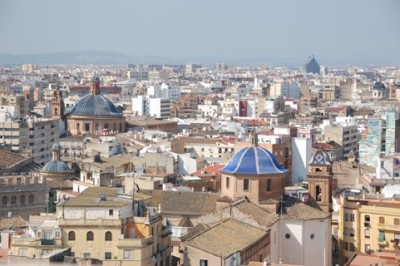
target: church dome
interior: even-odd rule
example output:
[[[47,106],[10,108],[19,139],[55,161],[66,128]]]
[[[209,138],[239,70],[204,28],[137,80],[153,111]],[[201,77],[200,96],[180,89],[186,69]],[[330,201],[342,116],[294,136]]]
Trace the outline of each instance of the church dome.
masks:
[[[68,115],[94,116],[122,116],[122,113],[119,112],[111,101],[105,97],[101,95],[97,94],[88,94],[79,100],[72,109]]]
[[[49,172],[66,172],[70,171],[70,169],[66,163],[62,161],[52,161],[54,160],[47,162],[43,168],[42,171]]]
[[[51,148],[52,152],[54,150],[61,150],[62,149],[60,145],[58,143],[54,143]]]
[[[254,174],[258,175],[271,174],[281,174],[287,172],[287,170],[281,167],[277,161],[273,154],[266,149],[262,147],[258,146],[253,146],[251,147],[243,148],[235,154],[226,166],[219,171],[224,173],[239,174]]]
[[[385,85],[381,82],[379,81],[375,83],[373,87],[373,90],[385,90]]]

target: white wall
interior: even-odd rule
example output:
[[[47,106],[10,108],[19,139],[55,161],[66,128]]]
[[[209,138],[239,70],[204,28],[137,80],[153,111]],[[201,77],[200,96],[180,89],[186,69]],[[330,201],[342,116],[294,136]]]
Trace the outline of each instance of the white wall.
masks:
[[[330,224],[330,219],[324,219],[320,220],[305,220],[303,228],[303,232],[304,260],[303,265],[317,266],[322,265],[332,265],[331,250],[331,237],[332,233]],[[312,234],[314,238],[310,238]]]
[[[311,139],[301,138],[296,137],[292,139],[292,183],[298,183],[302,181],[307,179],[307,172],[308,164],[311,159]]]

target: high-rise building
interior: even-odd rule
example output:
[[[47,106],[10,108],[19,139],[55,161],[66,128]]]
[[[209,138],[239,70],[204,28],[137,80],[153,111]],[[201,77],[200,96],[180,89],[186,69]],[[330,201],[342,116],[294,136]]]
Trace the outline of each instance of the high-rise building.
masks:
[[[313,55],[307,63],[306,62],[305,68],[305,72],[308,73],[319,74],[320,72],[320,66],[316,59],[315,59]]]
[[[382,156],[388,156],[400,151],[400,124],[399,113],[395,110],[387,111],[384,118],[376,117],[370,118],[367,123],[367,128],[368,128],[366,136],[360,140],[359,149],[359,158],[361,163],[376,167],[378,162],[378,158]]]

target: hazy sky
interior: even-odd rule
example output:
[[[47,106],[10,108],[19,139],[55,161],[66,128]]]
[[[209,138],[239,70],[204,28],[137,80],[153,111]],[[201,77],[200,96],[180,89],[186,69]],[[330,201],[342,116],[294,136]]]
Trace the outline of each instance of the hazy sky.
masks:
[[[221,61],[245,58],[287,62],[305,61],[308,56],[314,54],[319,61],[329,64],[367,62],[372,64],[387,63],[396,64],[400,63],[400,0],[314,0],[198,0],[67,0],[63,1],[47,0],[0,0],[0,54],[50,53],[88,50],[103,51],[112,51],[137,56],[156,56],[197,61],[208,60]]]

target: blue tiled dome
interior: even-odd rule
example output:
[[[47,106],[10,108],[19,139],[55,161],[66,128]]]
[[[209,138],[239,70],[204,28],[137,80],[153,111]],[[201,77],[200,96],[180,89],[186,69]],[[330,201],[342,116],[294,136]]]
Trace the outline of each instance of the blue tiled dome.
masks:
[[[385,85],[381,82],[379,81],[375,83],[373,87],[374,90],[385,90]]]
[[[45,165],[42,170],[42,171],[51,172],[65,172],[70,171],[70,169],[66,163],[62,161],[54,161],[52,160],[45,164]]]
[[[61,150],[61,147],[58,143],[54,143],[51,148],[52,152],[54,150]]]
[[[79,100],[76,104],[72,109],[68,115],[81,115],[90,116],[94,115],[101,116],[122,116],[122,113],[119,112],[111,101],[105,97],[101,95],[94,94],[88,94]]]
[[[242,149],[236,153],[225,167],[220,170],[224,173],[239,174],[255,174],[259,175],[270,174],[279,174],[287,172],[287,170],[281,167],[272,154],[266,149],[262,147],[257,146],[253,146]]]

